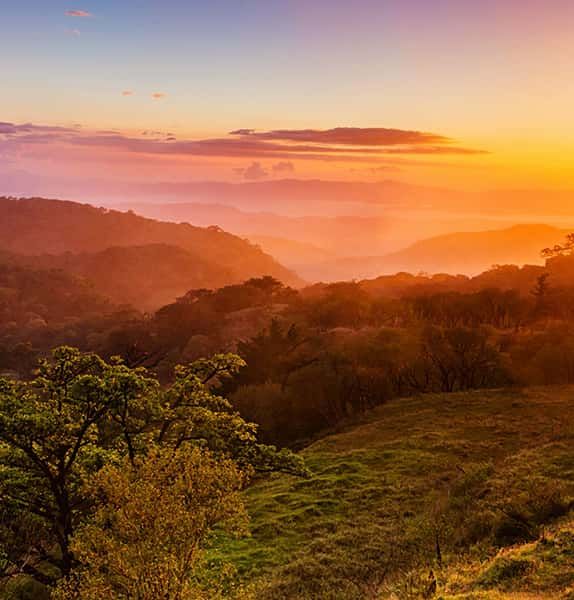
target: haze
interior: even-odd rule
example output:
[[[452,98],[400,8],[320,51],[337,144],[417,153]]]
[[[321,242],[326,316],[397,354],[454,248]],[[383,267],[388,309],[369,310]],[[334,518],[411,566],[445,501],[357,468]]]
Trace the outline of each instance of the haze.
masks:
[[[0,120],[0,179],[3,193],[18,196],[41,195],[121,208],[164,219],[218,225],[251,239],[307,277],[328,279],[337,276],[317,263],[350,257],[386,255],[427,237],[451,232],[503,229],[519,223],[564,226],[574,223],[570,174],[574,167],[574,126],[569,114],[574,98],[572,78],[574,8],[571,2],[445,0],[434,4],[420,0],[400,2],[362,0],[353,4],[341,1],[155,2],[140,0],[128,4],[103,0],[75,8],[66,3],[37,1],[9,4],[2,10],[2,96]],[[222,215],[221,205],[242,211]],[[341,226],[347,231],[344,247],[339,243]],[[333,228],[332,217],[346,218]],[[361,276],[350,268],[340,274]],[[418,271],[416,262],[402,265]],[[534,259],[530,251],[522,261]]]

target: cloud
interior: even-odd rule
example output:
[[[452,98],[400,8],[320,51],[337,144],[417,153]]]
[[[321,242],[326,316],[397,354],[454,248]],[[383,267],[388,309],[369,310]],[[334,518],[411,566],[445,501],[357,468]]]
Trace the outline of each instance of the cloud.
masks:
[[[300,158],[334,160],[352,160],[351,155],[359,150],[349,150],[333,149],[329,147],[304,145],[289,145],[247,140],[224,138],[215,138],[199,140],[180,140],[175,143],[165,144],[163,139],[156,138],[152,139],[144,137],[130,137],[122,135],[105,136],[83,135],[68,139],[70,143],[87,146],[112,147],[133,152],[138,152],[154,154],[172,154],[202,156],[243,157],[284,159],[293,158]],[[148,132],[147,136],[161,133],[159,132]],[[363,156],[355,158],[363,160]]]
[[[166,93],[160,92],[155,92],[151,94],[151,96],[152,98],[157,100],[165,98],[167,95]]]
[[[250,166],[243,170],[243,175],[244,179],[251,180],[259,180],[267,177],[269,173],[266,169],[263,168],[259,162],[253,162]]]
[[[289,161],[280,161],[272,166],[272,170],[274,174],[280,175],[281,174],[292,173],[295,171],[295,167],[293,163]]]
[[[153,138],[153,141],[168,141],[170,142],[177,141],[177,137],[171,132],[166,132],[158,130],[145,130],[141,132],[142,136],[149,138]]]
[[[12,146],[57,144],[70,147],[91,147],[103,150],[127,152],[134,154],[213,157],[244,158],[251,160],[266,159],[274,162],[269,171],[274,174],[294,172],[293,160],[336,161],[346,163],[362,163],[366,165],[380,166],[383,162],[399,161],[404,164],[403,155],[435,155],[440,158],[444,155],[470,156],[484,153],[484,151],[447,144],[411,144],[361,147],[353,144],[349,145],[260,139],[253,134],[234,134],[227,137],[200,139],[178,139],[170,132],[151,130],[142,131],[139,135],[129,135],[114,131],[92,131],[74,127],[68,127],[0,122],[0,141]],[[132,90],[124,90],[124,96]],[[255,167],[250,173],[257,174]]]
[[[264,140],[291,141],[328,144],[362,146],[383,146],[411,144],[443,144],[453,142],[450,138],[438,134],[413,130],[405,130],[389,128],[374,128],[338,127],[325,130],[310,129],[294,130],[275,130],[264,132],[258,132],[252,129],[239,129],[232,131],[229,135],[244,136]]]
[[[311,160],[378,162],[387,154],[469,154],[477,154],[483,152],[453,147],[446,149],[429,149],[421,152],[417,147],[404,147],[397,151],[384,148],[342,148],[337,146],[302,144],[288,144],[258,140],[226,138],[215,138],[196,140],[182,140],[166,145],[163,138],[128,137],[123,135],[110,136],[109,137],[84,135],[72,138],[71,143],[87,146],[113,147],[134,152],[205,156],[268,158],[278,160],[300,159]]]
[[[36,125],[31,123],[17,124],[6,122],[0,122],[0,135],[16,135],[34,133],[76,133],[78,129],[68,127],[45,125]]]
[[[265,168],[263,168],[260,162],[254,161],[248,167],[244,168],[234,168],[233,170],[236,174],[241,176],[247,180],[260,180],[268,177],[269,173]]]
[[[77,37],[81,36],[81,34],[80,30],[76,29],[67,29],[66,32],[66,34],[72,36]]]
[[[89,18],[93,17],[93,14],[87,11],[83,10],[74,9],[70,9],[65,11],[65,16],[81,18]]]
[[[133,94],[135,93],[131,90],[123,90],[122,92],[122,96],[126,97],[135,95]]]

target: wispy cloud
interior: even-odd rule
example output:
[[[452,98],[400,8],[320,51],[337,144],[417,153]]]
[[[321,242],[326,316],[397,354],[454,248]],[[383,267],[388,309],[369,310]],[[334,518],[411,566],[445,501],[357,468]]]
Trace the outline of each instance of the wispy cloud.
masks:
[[[122,92],[122,96],[126,97],[135,95],[133,94],[135,93],[131,90],[123,90]]]
[[[244,178],[250,180],[257,180],[262,179],[268,176],[268,171],[262,167],[259,162],[253,162],[243,173]]]
[[[151,96],[152,98],[157,100],[165,98],[167,95],[166,93],[162,92],[155,92],[151,94]]]
[[[16,124],[8,122],[0,122],[0,135],[16,135],[34,133],[56,133],[60,134],[65,133],[77,133],[77,128],[73,127],[67,127],[47,125],[38,125],[30,123]]]
[[[450,143],[438,144],[436,139],[449,139],[435,134],[423,134],[434,143],[412,142],[417,136],[407,131],[402,139],[411,141],[401,144],[395,141],[386,146],[380,145],[383,138],[379,131],[379,146],[374,144],[374,137],[363,137],[373,141],[372,145],[360,146],[353,143],[346,145],[341,143],[341,136],[336,143],[301,141],[294,135],[292,140],[286,140],[262,138],[250,133],[234,133],[228,137],[201,139],[177,139],[172,133],[152,130],[143,131],[139,136],[129,135],[112,131],[90,131],[75,127],[68,127],[0,122],[0,141],[4,141],[4,146],[11,145],[55,144],[60,146],[93,148],[137,154],[158,155],[246,158],[253,160],[251,175],[262,175],[263,166],[255,161],[262,159],[276,160],[269,169],[274,174],[294,172],[293,160],[308,160],[349,162],[375,165],[389,160],[389,156],[400,155],[454,155],[467,156],[480,155],[484,150],[463,147]],[[401,136],[396,133],[388,136],[387,140],[398,140]],[[130,96],[132,90],[124,90],[123,95]],[[384,130],[397,132],[401,130]]]
[[[81,35],[81,34],[80,30],[76,29],[67,29],[65,34],[76,37],[80,37]]]
[[[85,10],[75,9],[69,9],[64,12],[65,16],[72,17],[85,18],[89,18],[93,17],[93,14]]]
[[[234,172],[241,176],[245,179],[254,181],[263,179],[269,176],[269,172],[264,168],[263,168],[260,162],[254,161],[248,167],[244,168],[233,168]]]
[[[261,132],[251,129],[240,129],[234,130],[229,134],[264,140],[271,140],[304,142],[328,144],[369,146],[384,146],[404,144],[443,144],[453,142],[450,138],[438,134],[413,130],[405,130],[390,128],[374,128],[339,127],[325,130],[310,129],[294,130],[276,130]]]

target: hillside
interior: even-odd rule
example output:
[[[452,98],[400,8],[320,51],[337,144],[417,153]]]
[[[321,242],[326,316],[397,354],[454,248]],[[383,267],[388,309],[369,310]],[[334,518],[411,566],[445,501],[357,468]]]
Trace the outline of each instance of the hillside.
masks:
[[[27,257],[19,256],[16,260],[21,263],[44,269],[59,269],[90,281],[100,293],[119,304],[129,304],[143,310],[154,310],[173,301],[191,289],[219,287],[224,285],[234,277],[231,270],[185,250],[179,247],[166,244],[149,244],[144,246],[117,246],[93,253],[46,255]]]
[[[236,541],[221,540],[215,558],[231,558],[246,580],[267,579],[257,598],[308,598],[339,599],[436,597],[428,592],[436,577],[437,598],[561,598],[574,583],[574,528],[569,513],[574,497],[574,461],[571,450],[574,433],[573,389],[565,386],[508,391],[480,391],[443,395],[430,395],[389,402],[370,414],[362,423],[313,443],[303,453],[313,474],[307,480],[277,475],[255,484],[247,493],[252,537]]]
[[[14,263],[11,257],[0,252],[0,331],[5,332],[35,330],[59,323],[71,323],[78,319],[84,318],[97,314],[104,314],[115,309],[108,299],[97,293],[90,283],[61,270],[47,269],[39,269]]]
[[[27,255],[75,253],[97,253],[113,247],[142,246],[161,244],[175,246],[191,253],[203,261],[217,265],[217,270],[211,282],[207,279],[205,285],[212,286],[238,282],[254,276],[271,275],[289,285],[301,285],[301,279],[252,244],[217,227],[202,228],[183,223],[178,224],[157,221],[136,215],[72,202],[37,198],[19,199],[0,198],[0,248],[14,253]],[[227,274],[222,282],[221,274],[224,270]]]
[[[546,225],[517,225],[510,228],[499,230],[455,233],[436,237],[418,242],[406,249],[386,256],[385,260],[391,269],[399,270],[416,269],[429,272],[443,272],[475,274],[497,264],[540,264],[542,261],[540,253],[542,249],[560,242],[569,231]]]
[[[517,225],[509,228],[497,230],[451,233],[421,240],[400,251],[377,257],[373,256],[358,258],[354,257],[332,261],[323,265],[331,280],[355,278],[366,278],[403,271],[414,273],[425,272],[475,275],[497,264],[543,264],[540,251],[544,248],[560,242],[569,231],[546,225]]]
[[[99,329],[110,327],[120,319],[129,319],[137,316],[136,311],[124,310],[96,289],[91,281],[58,268],[42,268],[19,261],[19,257],[0,251],[0,375],[6,374],[16,377],[30,375],[35,371],[41,348],[48,348],[58,344],[68,344],[85,345],[89,340],[94,343]]]

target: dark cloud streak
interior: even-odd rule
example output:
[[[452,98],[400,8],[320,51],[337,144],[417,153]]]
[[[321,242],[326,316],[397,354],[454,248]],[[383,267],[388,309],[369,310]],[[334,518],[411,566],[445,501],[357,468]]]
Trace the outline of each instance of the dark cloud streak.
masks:
[[[450,138],[437,134],[419,131],[388,128],[372,128],[338,127],[325,130],[308,129],[298,130],[275,130],[264,132],[258,132],[252,129],[239,129],[232,131],[230,135],[240,136],[263,140],[269,140],[303,142],[343,145],[368,146],[381,146],[413,144],[444,144],[452,142]]]
[[[273,172],[288,172],[294,170],[290,159],[362,162],[368,163],[379,162],[387,155],[467,155],[484,154],[484,151],[447,144],[441,145],[437,140],[446,138],[432,134],[423,134],[427,140],[433,139],[434,143],[415,141],[419,133],[399,130],[369,130],[359,130],[367,134],[361,134],[363,140],[371,139],[371,145],[360,147],[353,142],[347,146],[341,145],[341,141],[352,130],[356,138],[357,128],[337,128],[326,132],[340,132],[334,135],[323,136],[323,143],[309,135],[293,136],[293,140],[285,141],[273,137],[261,138],[260,134],[248,133],[253,130],[238,130],[228,137],[197,140],[178,140],[170,132],[150,131],[142,132],[141,136],[129,136],[113,131],[86,131],[76,127],[68,127],[0,122],[0,139],[5,147],[12,145],[20,147],[27,145],[44,144],[99,148],[152,155],[168,155],[243,158],[279,160],[272,168]],[[391,142],[389,146],[375,145],[377,139],[380,143],[386,135]],[[330,143],[326,138],[337,139],[339,143]],[[314,130],[300,130],[308,133]],[[398,139],[404,140],[400,145]]]

